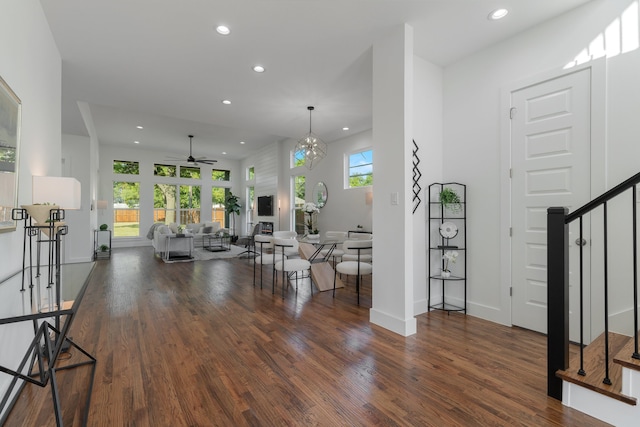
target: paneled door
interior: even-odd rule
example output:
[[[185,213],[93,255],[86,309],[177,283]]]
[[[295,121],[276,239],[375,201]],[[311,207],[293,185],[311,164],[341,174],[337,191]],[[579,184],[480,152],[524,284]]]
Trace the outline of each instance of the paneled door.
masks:
[[[520,89],[511,93],[511,159],[512,172],[511,193],[512,238],[511,242],[512,260],[512,324],[544,333],[554,325],[547,325],[547,265],[546,220],[547,208],[553,206],[566,206],[571,211],[589,201],[590,193],[591,112],[590,101],[590,69],[585,69]],[[578,259],[577,224],[570,227],[570,262],[572,270],[570,274],[570,340],[579,340],[579,312]],[[588,319],[590,282],[587,274],[584,281],[584,296],[585,318]],[[583,234],[588,237],[590,225],[588,219],[583,224]],[[584,246],[585,265],[589,265],[589,246]]]

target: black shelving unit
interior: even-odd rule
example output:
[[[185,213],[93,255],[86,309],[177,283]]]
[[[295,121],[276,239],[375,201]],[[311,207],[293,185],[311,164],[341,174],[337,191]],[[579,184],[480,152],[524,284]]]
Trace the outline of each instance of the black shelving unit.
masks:
[[[429,310],[440,310],[450,312],[462,312],[466,314],[467,308],[467,229],[466,225],[467,211],[467,198],[466,185],[454,182],[434,183],[428,187],[428,243],[428,252],[427,256],[428,270],[428,304]],[[458,195],[460,203],[450,206],[443,205],[440,201],[440,194],[446,189],[454,191]],[[444,257],[448,251],[458,253],[455,263],[448,262],[448,268],[451,272],[448,277],[442,273],[447,263]],[[432,290],[440,290],[440,298],[432,299]],[[455,300],[452,295],[455,291],[456,295],[463,295]]]
[[[110,229],[103,230],[101,229],[94,229],[94,251],[93,258],[94,260],[103,259],[111,259],[112,237],[112,233]],[[100,247],[104,245],[107,246],[107,249],[103,251]]]

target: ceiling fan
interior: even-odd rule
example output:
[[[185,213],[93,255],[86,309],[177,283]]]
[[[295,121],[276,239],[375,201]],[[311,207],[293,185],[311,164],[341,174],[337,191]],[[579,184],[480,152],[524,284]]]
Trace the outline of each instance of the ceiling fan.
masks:
[[[182,158],[176,157],[168,157],[168,159],[173,160],[181,161],[191,165],[197,165],[198,163],[207,164],[211,165],[217,162],[217,160],[210,159],[206,159],[206,157],[193,157],[192,152],[192,143],[193,135],[188,135],[189,139],[189,154],[187,158],[181,157]]]

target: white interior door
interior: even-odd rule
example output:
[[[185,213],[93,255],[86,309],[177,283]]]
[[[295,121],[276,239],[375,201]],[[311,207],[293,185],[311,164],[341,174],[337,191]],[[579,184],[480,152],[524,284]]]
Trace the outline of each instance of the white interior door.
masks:
[[[566,206],[572,211],[590,200],[590,128],[590,70],[586,69],[520,89],[511,93],[511,154],[512,176],[511,196],[512,232],[512,324],[547,334],[547,253],[546,232],[547,208],[553,206]],[[579,251],[576,241],[579,227],[575,224],[570,227],[570,340],[579,340],[579,278],[577,271],[579,264]],[[587,311],[590,305],[590,280],[587,274],[584,278],[584,306]],[[583,235],[589,243],[590,223],[583,221]],[[585,267],[589,265],[589,246],[584,246]],[[586,330],[585,337],[591,336]]]

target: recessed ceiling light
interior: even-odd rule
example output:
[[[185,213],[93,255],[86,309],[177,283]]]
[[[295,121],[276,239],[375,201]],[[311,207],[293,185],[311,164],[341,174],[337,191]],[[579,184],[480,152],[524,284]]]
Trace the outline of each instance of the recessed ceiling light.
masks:
[[[143,126],[137,125],[139,126],[136,126],[137,129],[143,129]]]
[[[344,131],[348,131],[349,129],[349,127],[343,127],[342,130]]]
[[[136,140],[134,142],[135,144],[139,144],[140,142]]]
[[[231,103],[231,101],[226,99],[222,100],[222,103],[226,105],[230,105]]]
[[[263,66],[259,65],[255,65],[253,68],[254,71],[258,73],[262,73],[266,70],[265,69]]]
[[[228,153],[225,151],[223,151],[222,154],[225,155]]]
[[[240,144],[243,145],[245,144],[245,141],[240,141]]]
[[[227,27],[223,25],[220,25],[216,27],[216,31],[220,34],[222,35],[226,35],[230,34],[230,29]]]
[[[498,20],[503,18],[509,13],[507,9],[501,8],[493,11],[488,15],[488,19],[491,20]]]

